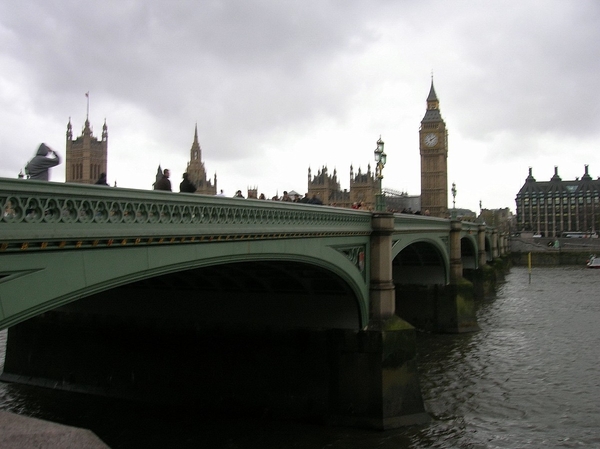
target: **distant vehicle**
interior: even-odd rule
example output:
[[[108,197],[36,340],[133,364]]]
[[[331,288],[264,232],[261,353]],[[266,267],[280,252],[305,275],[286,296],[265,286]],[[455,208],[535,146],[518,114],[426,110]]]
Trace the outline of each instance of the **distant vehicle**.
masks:
[[[600,258],[596,257],[596,255],[591,255],[589,259],[586,264],[588,268],[600,268]]]
[[[564,238],[598,238],[598,236],[596,232],[564,232],[563,235]]]

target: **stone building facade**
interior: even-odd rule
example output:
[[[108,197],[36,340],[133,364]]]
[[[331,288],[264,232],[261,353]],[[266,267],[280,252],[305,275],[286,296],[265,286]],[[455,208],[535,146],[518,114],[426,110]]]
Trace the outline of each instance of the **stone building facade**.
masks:
[[[479,217],[479,221],[497,229],[499,234],[509,234],[513,232],[514,223],[513,222],[514,216],[508,207],[504,208],[494,209],[481,209]],[[473,218],[468,221],[475,221]]]
[[[352,165],[350,168],[350,190],[341,190],[337,175],[337,170],[334,169],[333,174],[329,174],[327,167],[325,166],[318,170],[317,174],[313,176],[310,167],[308,170],[308,194],[311,199],[314,195],[326,205],[349,208],[361,204],[364,209],[374,210],[375,206],[375,199],[379,189],[379,183],[369,165],[366,173],[362,173],[361,169],[355,174]]]
[[[375,209],[376,201],[376,196],[379,192],[380,186],[380,182],[377,178],[375,173],[371,171],[371,166],[369,163],[366,173],[362,173],[360,166],[356,174],[355,174],[351,165],[350,170],[350,206],[353,204],[360,204],[369,209]]]
[[[531,167],[524,184],[516,196],[517,231],[530,231],[535,234],[547,237],[560,237],[572,232],[583,233],[587,236],[595,235],[600,228],[600,179],[593,179],[589,174],[587,164],[584,173],[580,179],[564,181],[560,178],[557,166],[550,181],[537,181],[533,176]]]
[[[66,182],[80,183],[85,184],[95,184],[98,180],[101,173],[107,173],[107,158],[108,136],[106,121],[104,123],[100,140],[94,136],[90,124],[89,119],[86,119],[82,132],[82,134],[74,140],[72,126],[70,118],[67,126],[66,139],[65,164],[65,176]]]

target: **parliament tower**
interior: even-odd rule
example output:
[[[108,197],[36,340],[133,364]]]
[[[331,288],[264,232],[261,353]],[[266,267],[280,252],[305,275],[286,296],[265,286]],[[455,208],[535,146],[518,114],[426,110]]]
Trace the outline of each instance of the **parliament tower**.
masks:
[[[73,141],[72,125],[69,117],[66,134],[65,173],[66,182],[70,182],[86,184],[95,184],[101,173],[107,173],[107,141],[108,137],[106,121],[103,126],[101,140],[93,136],[89,121],[87,118],[81,135]]]
[[[439,102],[434,87],[432,78],[430,91],[427,100],[427,109],[419,130],[421,165],[421,212],[435,217],[448,218],[448,181],[447,170],[448,142],[446,126],[439,110]]]
[[[196,193],[200,194],[215,195],[217,188],[217,177],[215,173],[213,181],[208,178],[202,158],[201,149],[198,138],[198,129],[195,125],[194,140],[190,152],[190,161],[188,162],[186,171],[189,179],[197,188]]]

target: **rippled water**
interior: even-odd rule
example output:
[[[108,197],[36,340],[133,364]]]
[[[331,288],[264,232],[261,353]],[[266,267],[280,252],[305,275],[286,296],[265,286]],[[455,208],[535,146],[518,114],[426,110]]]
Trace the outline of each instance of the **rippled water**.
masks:
[[[430,438],[412,447],[510,448],[527,447],[600,447],[600,374],[598,370],[600,351],[600,295],[598,291],[600,271],[576,267],[533,269],[530,285],[526,268],[513,268],[495,299],[480,305],[477,318],[483,331],[475,334],[455,336],[423,336],[420,357],[422,386],[428,409],[436,421],[418,437]]]
[[[515,266],[500,287],[496,297],[482,302],[477,310],[481,332],[459,335],[439,335],[419,334],[419,371],[425,405],[433,420],[429,425],[381,432],[307,425],[256,417],[249,419],[208,419],[188,411],[143,407],[111,400],[17,385],[0,383],[0,408],[67,424],[90,428],[113,448],[203,447],[212,448],[397,448],[489,449],[496,448],[600,448],[600,374],[597,369],[600,356],[600,271],[577,267],[538,268],[533,270],[530,284],[527,269]],[[0,332],[0,367],[5,335]]]

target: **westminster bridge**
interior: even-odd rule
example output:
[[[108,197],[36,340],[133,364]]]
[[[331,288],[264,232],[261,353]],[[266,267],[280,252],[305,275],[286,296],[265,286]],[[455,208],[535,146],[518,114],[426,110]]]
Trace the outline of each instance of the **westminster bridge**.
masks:
[[[478,329],[473,302],[494,286],[494,265],[507,251],[506,240],[486,225],[414,215],[379,213],[305,204],[22,180],[0,179],[0,329],[9,328],[5,368],[0,379],[129,398],[209,404],[214,409],[261,409],[284,410],[298,416],[320,417],[328,422],[384,429],[426,421],[416,370],[415,327],[436,332],[468,332]]]

